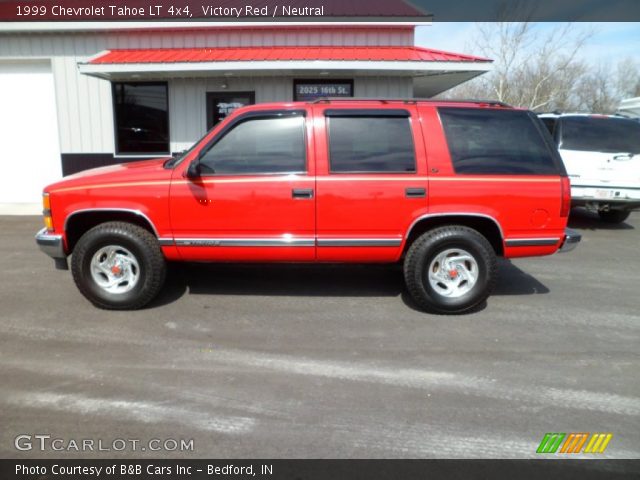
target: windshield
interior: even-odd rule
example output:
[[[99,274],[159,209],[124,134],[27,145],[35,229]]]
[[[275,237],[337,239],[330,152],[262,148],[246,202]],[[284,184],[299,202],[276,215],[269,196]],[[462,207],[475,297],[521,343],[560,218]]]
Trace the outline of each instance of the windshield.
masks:
[[[561,137],[560,148],[570,150],[589,151],[609,153],[629,153],[636,154],[640,153],[640,122],[628,119],[607,117],[600,118],[596,117],[577,117],[566,117],[561,119]]]

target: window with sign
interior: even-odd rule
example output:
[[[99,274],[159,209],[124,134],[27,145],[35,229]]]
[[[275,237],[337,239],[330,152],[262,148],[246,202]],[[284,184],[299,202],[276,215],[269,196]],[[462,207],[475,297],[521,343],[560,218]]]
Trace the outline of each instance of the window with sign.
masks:
[[[223,120],[238,108],[255,103],[255,92],[207,92],[207,129],[209,130]]]
[[[353,97],[354,93],[353,80],[294,80],[294,101],[312,101],[319,98],[328,97]]]

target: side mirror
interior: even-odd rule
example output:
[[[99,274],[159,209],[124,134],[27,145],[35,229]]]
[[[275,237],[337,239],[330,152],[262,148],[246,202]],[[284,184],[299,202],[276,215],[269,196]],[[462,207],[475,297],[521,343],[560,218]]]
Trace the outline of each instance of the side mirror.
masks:
[[[199,159],[195,159],[195,160],[191,162],[186,171],[186,177],[190,179],[195,179],[200,177],[201,175],[201,171]]]

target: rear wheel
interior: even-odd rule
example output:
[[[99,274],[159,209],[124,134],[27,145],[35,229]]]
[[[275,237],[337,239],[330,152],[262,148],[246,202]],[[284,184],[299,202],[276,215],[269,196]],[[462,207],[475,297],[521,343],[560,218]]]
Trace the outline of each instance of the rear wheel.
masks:
[[[156,296],[162,287],[166,273],[166,267],[164,257],[156,239],[150,232],[138,226],[123,222],[109,222],[97,226],[85,233],[79,240],[74,250],[71,263],[73,278],[80,292],[96,306],[106,309],[137,309],[143,307]]]
[[[599,211],[598,213],[602,221],[609,223],[621,223],[625,221],[630,215],[630,211],[620,210],[610,210],[606,211]]]
[[[410,294],[416,303],[426,311],[448,314],[463,313],[472,310],[489,296],[495,284],[497,273],[496,256],[494,250],[485,237],[475,230],[464,226],[453,225],[436,228],[422,235],[410,247],[405,258],[404,269],[405,281]]]

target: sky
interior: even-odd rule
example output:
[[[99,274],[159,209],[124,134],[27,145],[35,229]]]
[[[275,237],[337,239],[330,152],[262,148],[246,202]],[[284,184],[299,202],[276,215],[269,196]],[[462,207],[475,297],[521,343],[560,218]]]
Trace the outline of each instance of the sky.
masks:
[[[630,57],[640,62],[640,23],[629,23],[582,23],[576,24],[576,28],[593,28],[595,33],[589,40],[581,54],[582,59],[597,64],[602,63],[615,65],[620,60]],[[473,39],[475,27],[475,23],[438,23],[434,21],[433,25],[417,27],[416,32],[416,45],[424,47],[473,55],[482,55],[474,47]],[[554,28],[558,24],[550,23],[541,23],[538,27],[542,30]]]

